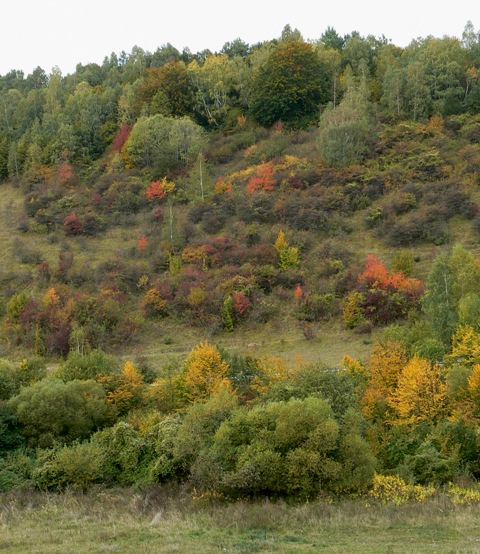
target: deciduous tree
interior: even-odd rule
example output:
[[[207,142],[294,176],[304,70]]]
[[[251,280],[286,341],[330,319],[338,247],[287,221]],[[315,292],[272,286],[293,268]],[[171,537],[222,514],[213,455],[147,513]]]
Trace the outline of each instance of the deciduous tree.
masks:
[[[192,402],[203,402],[223,384],[228,383],[227,377],[229,369],[228,365],[222,358],[218,349],[207,341],[205,341],[196,346],[190,353],[185,363],[184,378],[185,389],[187,398]]]
[[[289,40],[283,42],[272,51],[265,64],[261,66],[254,82],[253,92],[250,102],[250,110],[253,115],[261,124],[269,126],[279,121],[283,122],[287,128],[305,128],[317,120],[320,104],[326,103],[329,94],[327,77],[324,73],[320,60],[312,46],[300,40]]]

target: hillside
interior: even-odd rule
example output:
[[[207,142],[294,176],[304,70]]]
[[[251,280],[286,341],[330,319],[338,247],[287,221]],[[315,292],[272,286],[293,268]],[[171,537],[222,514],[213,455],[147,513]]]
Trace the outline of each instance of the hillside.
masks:
[[[480,63],[480,35],[469,26],[463,40],[429,37],[401,50],[388,42],[354,34],[341,38],[332,29],[316,43],[306,43],[298,33],[286,28],[280,39],[252,46],[236,42],[218,54],[178,52],[165,47],[152,54],[136,49],[128,56],[107,58],[102,66],[79,66],[73,75],[13,72],[0,78],[0,163],[1,189],[0,238],[4,260],[0,268],[0,489],[85,490],[97,486],[186,486],[192,495],[229,499],[266,497],[300,499],[372,494],[378,501],[423,501],[446,483],[457,482],[464,498],[478,498],[480,401],[480,88],[475,67]]]
[[[346,328],[340,310],[369,254],[374,253],[387,268],[401,269],[424,282],[436,254],[459,242],[474,254],[478,253],[476,162],[480,149],[471,138],[480,122],[462,116],[445,120],[436,117],[429,123],[403,123],[379,126],[376,146],[364,163],[337,169],[324,163],[319,156],[316,130],[293,132],[255,128],[211,134],[203,156],[173,176],[174,191],[148,199],[149,183],[161,183],[133,170],[107,170],[93,182],[81,184],[72,172],[71,183],[57,181],[63,163],[51,174],[30,183],[27,177],[3,186],[4,216],[0,224],[6,258],[1,275],[5,314],[10,297],[25,294],[33,312],[17,327],[4,323],[2,347],[6,357],[33,352],[50,355],[67,353],[73,328],[82,326],[89,347],[111,349],[124,355],[141,355],[158,364],[171,354],[184,354],[205,337],[239,353],[251,350],[264,354],[299,355],[337,365],[345,352],[365,359],[372,341],[368,335],[378,333],[378,324],[364,326],[361,335]],[[283,266],[275,244],[280,232],[285,232],[287,249],[298,249],[298,259]],[[85,321],[73,303],[91,303],[96,316]],[[220,148],[232,150],[228,160],[214,160]],[[225,303],[230,298],[246,306],[231,306],[227,325]],[[108,167],[115,155],[112,151],[99,164]],[[253,144],[236,145],[245,134]],[[56,296],[53,305],[45,300],[47,291]],[[200,198],[200,178],[205,199]]]

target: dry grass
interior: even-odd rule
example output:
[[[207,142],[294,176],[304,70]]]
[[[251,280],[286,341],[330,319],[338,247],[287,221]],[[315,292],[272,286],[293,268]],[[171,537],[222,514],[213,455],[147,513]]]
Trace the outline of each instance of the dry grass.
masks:
[[[363,500],[330,502],[318,501],[306,504],[290,505],[282,501],[235,502],[228,504],[206,498],[194,499],[183,490],[157,488],[146,491],[98,491],[84,495],[72,493],[57,495],[42,493],[24,493],[0,496],[0,549],[10,553],[79,553],[102,552],[135,553],[173,552],[207,554],[218,552],[306,553],[313,552],[339,553],[348,552],[367,553],[386,552],[393,553],[480,552],[480,531],[476,525],[480,511],[478,506],[454,506],[440,495],[426,504],[391,506],[370,505]]]
[[[306,340],[297,321],[292,318],[281,322],[275,322],[264,325],[244,325],[233,333],[224,332],[211,333],[208,328],[190,327],[169,321],[153,322],[136,350],[154,367],[159,367],[167,360],[173,358],[184,360],[192,348],[201,341],[209,340],[231,353],[253,355],[258,357],[278,356],[291,360],[300,358],[306,362],[320,362],[333,367],[339,367],[345,353],[364,361],[367,360],[371,352],[372,345],[381,331],[376,331],[370,335],[358,335],[347,331],[337,322],[319,322],[316,337]]]

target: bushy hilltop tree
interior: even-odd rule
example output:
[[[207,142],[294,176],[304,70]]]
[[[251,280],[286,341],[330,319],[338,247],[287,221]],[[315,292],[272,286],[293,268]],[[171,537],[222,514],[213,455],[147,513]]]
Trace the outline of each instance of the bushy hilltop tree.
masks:
[[[343,167],[361,161],[370,150],[375,138],[375,120],[365,79],[361,79],[360,84],[353,79],[338,107],[331,104],[325,109],[320,118],[319,125],[318,147],[322,158],[329,164]]]
[[[324,70],[320,59],[313,46],[302,41],[289,39],[281,43],[270,55],[257,74],[253,83],[254,90],[251,100],[250,110],[252,114],[260,123],[268,126],[280,121],[284,123],[287,128],[298,128],[307,127],[318,120],[319,106],[327,101],[329,95],[328,76]]]

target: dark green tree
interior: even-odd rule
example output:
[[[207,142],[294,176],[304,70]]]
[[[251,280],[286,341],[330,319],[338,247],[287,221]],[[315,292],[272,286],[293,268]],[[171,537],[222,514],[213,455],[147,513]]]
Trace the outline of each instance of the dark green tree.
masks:
[[[254,118],[263,125],[269,126],[279,121],[283,122],[287,128],[297,129],[307,127],[318,119],[320,105],[328,102],[329,80],[328,75],[324,73],[319,57],[311,45],[299,40],[288,40],[280,44],[270,55],[255,77],[252,96],[250,100],[250,110]]]
[[[345,43],[345,39],[338,34],[336,30],[332,27],[328,26],[327,28],[321,36],[320,40],[326,47],[331,48],[337,50],[342,50]]]
[[[55,442],[66,443],[85,438],[111,421],[112,411],[105,401],[105,392],[102,386],[92,380],[88,381],[71,381],[67,383],[54,379],[45,379],[25,388],[8,402],[8,406],[12,407],[16,412],[22,435],[27,438],[30,446],[51,447]]]

